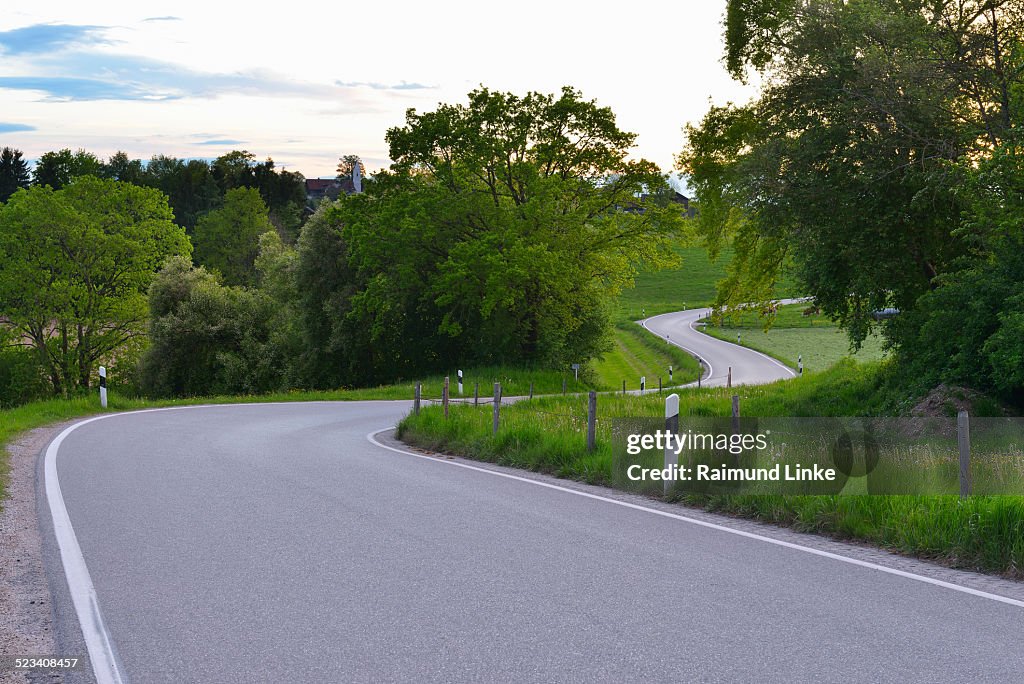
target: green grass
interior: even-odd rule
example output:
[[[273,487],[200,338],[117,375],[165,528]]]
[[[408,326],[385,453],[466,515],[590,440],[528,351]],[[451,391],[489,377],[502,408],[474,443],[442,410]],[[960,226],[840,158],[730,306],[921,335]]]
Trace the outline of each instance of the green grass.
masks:
[[[887,496],[847,495],[838,496],[718,495],[690,495],[672,499],[714,510],[768,521],[808,531],[872,543],[898,552],[970,568],[1016,576],[1024,576],[1024,497]],[[602,394],[598,398],[597,448],[592,454],[586,451],[586,399],[582,397],[548,397],[503,407],[499,435],[491,435],[491,407],[455,407],[446,421],[438,408],[426,408],[417,416],[409,416],[399,424],[399,435],[404,441],[421,447],[601,485],[613,486],[611,431],[614,417],[661,417],[665,395],[650,394],[643,397]],[[730,395],[735,392],[741,396],[741,412],[746,416],[827,416],[882,415],[887,411],[885,367],[879,364],[859,364],[847,359],[825,371],[766,386],[678,390],[682,416],[727,416],[730,408]]]
[[[640,320],[645,309],[648,316],[711,304],[715,298],[717,282],[725,278],[727,265],[732,251],[724,250],[717,260],[712,263],[704,247],[680,247],[675,250],[681,261],[679,265],[668,269],[653,271],[641,271],[635,279],[634,287],[622,292],[619,299],[619,320]]]
[[[638,389],[641,376],[647,377],[647,388],[657,388],[659,375],[666,387],[670,385],[668,367],[673,366],[673,385],[696,381],[698,370],[696,361],[680,348],[669,345],[631,321],[616,324],[613,340],[614,348],[602,357],[593,361],[591,366],[597,378],[597,384],[601,389],[610,390],[621,389],[623,379],[629,389]]]
[[[849,340],[845,333],[820,314],[806,316],[802,313],[808,308],[804,303],[780,307],[770,330],[763,329],[767,319],[758,312],[747,312],[727,318],[719,325],[708,325],[704,330],[710,335],[731,342],[737,342],[737,334],[741,335],[741,344],[769,355],[795,368],[801,355],[806,372],[824,370],[844,358],[851,358],[863,362],[878,361],[885,357],[884,342],[879,336],[868,337],[858,352],[851,352]]]

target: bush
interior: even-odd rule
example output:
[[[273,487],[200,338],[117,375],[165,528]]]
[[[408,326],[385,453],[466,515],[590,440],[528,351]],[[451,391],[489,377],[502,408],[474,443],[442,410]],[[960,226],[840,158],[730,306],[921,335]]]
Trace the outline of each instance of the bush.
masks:
[[[250,394],[285,389],[291,360],[284,352],[284,341],[274,335],[276,307],[272,296],[259,290],[221,285],[217,277],[201,267],[195,269],[184,258],[170,260],[157,277],[150,290],[150,346],[143,356],[140,368],[140,381],[143,391],[150,396],[193,396],[217,394]]]
[[[36,354],[33,350],[23,348],[12,347],[0,349],[0,408],[7,409],[47,396],[52,390]]]

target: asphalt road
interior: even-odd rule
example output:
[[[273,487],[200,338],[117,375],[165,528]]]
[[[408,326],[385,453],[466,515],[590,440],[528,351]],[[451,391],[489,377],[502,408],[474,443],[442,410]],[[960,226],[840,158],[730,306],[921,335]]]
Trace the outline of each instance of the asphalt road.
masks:
[[[78,427],[60,445],[56,466],[66,505],[122,670],[131,682],[678,682],[693,681],[1019,682],[1024,666],[1024,608],[585,496],[386,449],[367,442],[367,433],[392,424],[409,409],[406,402],[351,402],[206,407],[116,415]],[[67,603],[58,599],[58,642],[71,649],[79,628]],[[49,568],[61,568],[50,547]]]
[[[709,309],[703,308],[663,314],[645,319],[639,323],[658,336],[698,357],[704,362],[705,374],[702,382],[709,386],[723,386],[727,384],[730,371],[733,385],[762,384],[795,377],[796,372],[775,359],[754,350],[714,338],[699,331],[697,322],[708,315]],[[784,304],[802,300],[779,300]]]

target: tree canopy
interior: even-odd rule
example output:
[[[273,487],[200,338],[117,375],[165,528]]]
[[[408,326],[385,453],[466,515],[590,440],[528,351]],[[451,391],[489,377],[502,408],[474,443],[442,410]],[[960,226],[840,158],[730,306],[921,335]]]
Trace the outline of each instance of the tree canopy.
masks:
[[[699,199],[700,229],[713,251],[728,243],[735,249],[729,277],[719,290],[719,305],[771,299],[782,270],[789,269],[822,309],[846,327],[856,345],[877,325],[872,312],[891,306],[902,312],[898,320],[884,325],[890,341],[906,358],[936,347],[920,337],[923,330],[939,331],[917,313],[946,298],[933,293],[992,256],[994,243],[985,240],[976,214],[988,202],[1008,209],[1014,202],[1009,195],[994,196],[977,181],[992,159],[1019,148],[1024,96],[1024,8],[1012,0],[810,0],[731,0],[726,15],[726,61],[734,76],[759,75],[760,95],[747,104],[712,107],[700,125],[687,127],[687,145],[678,159]],[[945,361],[933,365],[940,377],[963,377]],[[957,354],[978,354],[983,340],[966,344]],[[998,324],[996,311],[990,311],[989,333]]]
[[[268,216],[268,209],[257,189],[244,187],[227,190],[223,206],[202,216],[197,223],[194,233],[195,259],[198,264],[220,273],[226,283],[230,285],[254,284],[256,277],[255,262],[258,254],[260,235],[273,229]]]
[[[23,160],[22,151],[5,146],[0,152],[0,203],[7,201],[12,194],[21,188],[28,188],[30,181],[30,175],[27,163]]]
[[[345,197],[314,226],[317,237],[300,238],[300,276],[319,297],[306,301],[310,319],[323,314],[331,321],[315,328],[330,338],[321,348],[336,350],[324,363],[342,371],[347,381],[398,376],[462,361],[530,363],[556,366],[589,359],[606,346],[608,298],[630,282],[640,261],[664,262],[670,253],[665,241],[682,226],[682,212],[647,199],[668,183],[653,163],[628,158],[636,135],[618,129],[613,113],[567,88],[557,95],[499,93],[482,88],[470,93],[468,104],[442,105],[434,112],[407,111],[405,125],[387,131],[392,167],[376,175],[366,194]],[[338,283],[330,292],[317,285],[323,271],[323,281]]]
[[[4,313],[16,333],[34,349],[56,393],[68,393],[79,387],[88,387],[96,363],[141,333],[147,310],[146,293],[152,276],[168,256],[190,254],[190,246],[183,230],[174,224],[166,198],[157,191],[85,175],[59,191],[47,186],[34,186],[13,196],[0,209],[0,301],[4,302]]]

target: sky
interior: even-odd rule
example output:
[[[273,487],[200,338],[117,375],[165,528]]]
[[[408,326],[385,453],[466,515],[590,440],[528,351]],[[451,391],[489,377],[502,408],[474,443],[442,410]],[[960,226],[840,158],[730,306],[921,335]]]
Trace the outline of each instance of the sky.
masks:
[[[653,160],[668,174],[683,143],[683,125],[700,120],[711,104],[746,101],[753,93],[729,77],[722,64],[721,20],[726,0],[676,2],[636,0],[614,7],[567,0],[529,0],[503,5],[445,0],[309,4],[275,3],[268,9],[207,1],[85,3],[54,0],[44,3],[19,3],[0,14],[0,145],[21,149],[30,160],[49,150],[83,148],[105,159],[119,149],[144,160],[158,153],[187,158],[213,158],[233,149],[244,149],[308,177],[333,176],[339,156],[358,153],[370,171],[389,165],[385,132],[403,123],[406,110],[432,111],[440,102],[466,102],[466,93],[481,85],[499,91],[555,93],[568,84],[615,112],[620,128],[639,134],[633,156]]]

